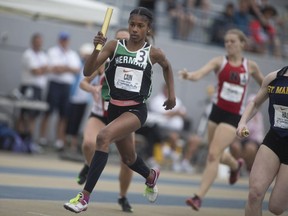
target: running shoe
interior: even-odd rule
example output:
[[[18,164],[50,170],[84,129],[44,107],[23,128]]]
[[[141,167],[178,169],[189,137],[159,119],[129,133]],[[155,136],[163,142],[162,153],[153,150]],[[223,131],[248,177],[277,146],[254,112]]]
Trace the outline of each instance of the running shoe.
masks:
[[[158,196],[158,189],[156,185],[158,178],[160,174],[160,170],[158,168],[154,168],[150,170],[154,173],[154,177],[153,180],[148,180],[145,182],[146,186],[144,193],[144,195],[151,203],[155,202]]]
[[[133,212],[133,209],[130,205],[127,198],[125,197],[121,197],[123,198],[119,198],[118,201],[119,205],[122,207],[122,211],[127,212]]]
[[[78,193],[76,197],[72,199],[68,202],[64,204],[64,208],[70,211],[75,213],[79,213],[83,211],[86,211],[88,207],[88,204],[86,200],[84,200],[84,196],[82,192]]]
[[[243,167],[244,161],[241,157],[239,160],[238,158],[238,166],[237,170],[233,171],[234,170],[230,170],[230,174],[229,181],[230,185],[231,185],[235,184],[238,180],[240,176],[240,172],[242,165]]]
[[[89,170],[89,166],[86,164],[85,164],[79,174],[77,178],[77,183],[80,185],[84,184],[86,182]]]
[[[200,207],[201,207],[202,201],[200,197],[196,195],[193,197],[189,198],[186,200],[186,204],[196,211],[199,211]]]

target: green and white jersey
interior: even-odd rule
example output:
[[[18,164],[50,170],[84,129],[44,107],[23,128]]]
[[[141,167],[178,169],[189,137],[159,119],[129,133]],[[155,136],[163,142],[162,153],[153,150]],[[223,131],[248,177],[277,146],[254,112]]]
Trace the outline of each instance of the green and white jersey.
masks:
[[[144,103],[149,97],[151,93],[152,85],[152,64],[150,58],[150,53],[151,45],[146,43],[144,45],[141,49],[132,52],[127,49],[125,45],[125,40],[118,40],[116,48],[114,54],[105,71],[105,74],[109,89],[109,94],[112,99],[119,100],[133,100],[140,103]]]

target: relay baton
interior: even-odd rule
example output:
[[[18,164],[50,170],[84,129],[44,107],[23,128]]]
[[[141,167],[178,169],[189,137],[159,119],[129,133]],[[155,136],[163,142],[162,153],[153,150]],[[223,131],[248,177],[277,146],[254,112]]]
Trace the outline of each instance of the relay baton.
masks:
[[[111,8],[107,8],[104,20],[101,31],[103,33],[104,37],[105,37],[109,26],[113,11],[113,9]],[[102,48],[102,44],[98,44],[96,47],[96,50],[100,51]]]
[[[243,129],[241,132],[241,135],[244,137],[248,137],[250,133],[249,132],[247,129]]]

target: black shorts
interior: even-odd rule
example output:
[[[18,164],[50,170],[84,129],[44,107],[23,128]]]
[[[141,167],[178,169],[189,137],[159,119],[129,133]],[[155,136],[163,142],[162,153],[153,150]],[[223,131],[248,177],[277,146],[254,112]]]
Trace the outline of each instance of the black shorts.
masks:
[[[52,81],[49,83],[47,97],[47,101],[49,105],[49,109],[48,109],[47,113],[51,113],[55,110],[58,110],[59,112],[60,117],[66,117],[68,113],[67,114],[69,102],[70,92],[71,85],[69,84],[58,83]]]
[[[236,128],[237,128],[239,122],[241,118],[241,115],[235,114],[224,110],[220,108],[214,104],[213,105],[212,110],[209,117],[209,120],[217,124],[224,123],[226,123]]]
[[[69,107],[68,111],[67,122],[66,133],[69,135],[74,135],[74,136],[78,135],[82,120],[86,110],[87,104],[87,103],[76,104],[74,103],[69,103]]]
[[[108,120],[109,124],[111,122],[122,114],[126,112],[130,112],[136,115],[140,121],[142,127],[147,118],[147,107],[145,103],[137,104],[139,105],[127,106],[117,106],[110,103],[109,102],[108,111]]]
[[[91,112],[90,116],[88,117],[91,118],[97,118],[98,119],[106,125],[108,124],[108,121],[107,117],[97,115]]]
[[[281,137],[272,129],[270,129],[266,135],[263,141],[263,145],[265,145],[273,151],[278,157],[280,161],[280,163],[287,165],[288,165],[288,137]]]
[[[20,91],[27,100],[36,100],[41,101],[42,99],[42,89],[38,87],[30,85],[23,85],[20,87]],[[21,109],[21,115],[27,115],[31,117],[37,117],[40,113],[41,112],[37,110],[27,109]]]

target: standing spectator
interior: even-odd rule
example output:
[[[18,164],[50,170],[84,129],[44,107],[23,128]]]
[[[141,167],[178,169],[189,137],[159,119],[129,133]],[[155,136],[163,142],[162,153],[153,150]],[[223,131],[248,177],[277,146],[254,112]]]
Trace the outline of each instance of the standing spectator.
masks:
[[[272,72],[265,76],[263,83],[254,100],[248,104],[239,122],[237,130],[237,134],[241,139],[249,134],[249,128],[247,125],[248,122],[259,109],[262,104],[268,99],[269,102],[268,109],[270,128],[265,137],[258,151],[249,176],[249,191],[248,198],[245,209],[245,216],[262,216],[262,206],[267,190],[272,186],[272,188],[269,199],[269,211],[274,215],[282,215],[288,208],[288,184],[287,186],[288,173],[288,96],[287,92],[288,86],[288,66]]]
[[[66,132],[67,138],[69,138],[70,151],[67,152],[68,148],[67,143],[69,142],[65,142],[66,145],[64,150],[68,153],[68,157],[70,152],[72,157],[77,155],[78,151],[79,143],[79,130],[88,104],[90,99],[90,96],[88,92],[83,90],[80,86],[81,80],[84,79],[83,70],[84,65],[87,59],[92,53],[94,48],[93,44],[87,43],[80,46],[79,52],[81,59],[82,63],[82,67],[80,73],[76,73],[74,82],[71,89],[71,93],[69,102],[68,111],[67,123]]]
[[[236,139],[232,144],[230,147],[231,154],[237,159],[239,158],[243,158],[248,172],[250,172],[257,152],[261,143],[262,143],[264,136],[264,126],[263,117],[261,112],[257,112],[253,118],[249,121],[247,125],[249,129],[250,135],[249,133],[249,137],[242,139],[241,140],[237,138]],[[254,100],[255,95],[253,94],[248,97],[247,103],[249,103]]]
[[[210,28],[210,43],[215,44],[213,45],[223,46],[224,42],[224,36],[227,30],[231,29],[235,27],[234,20],[234,9],[235,11],[234,5],[232,2],[228,2],[225,7],[224,11],[219,16],[215,18]]]
[[[39,33],[35,33],[31,38],[31,47],[26,50],[22,56],[23,68],[20,91],[26,99],[36,100],[43,101],[44,92],[46,89],[47,80],[48,64],[48,59],[46,53],[42,50],[43,40],[43,36]],[[32,141],[33,133],[35,129],[35,122],[36,118],[41,112],[34,110],[21,109],[20,116],[17,122],[17,128],[18,132],[29,140],[27,141]]]
[[[59,150],[63,148],[65,139],[66,132],[66,122],[70,92],[71,90],[71,86],[75,79],[74,75],[80,72],[81,66],[81,61],[79,55],[73,50],[69,48],[70,38],[69,34],[65,32],[60,32],[58,40],[58,45],[53,47],[48,50],[49,64],[51,72],[50,72],[48,89],[47,96],[47,101],[49,105],[49,110],[45,114],[42,121],[41,130],[40,145],[47,145],[47,129],[49,118],[53,111],[57,110],[59,115],[56,124],[57,139],[55,143],[55,147]]]
[[[151,91],[152,66],[157,63],[160,65],[163,71],[163,75],[169,91],[168,97],[163,104],[166,110],[172,109],[175,105],[175,98],[173,72],[171,66],[164,53],[150,44],[147,38],[152,27],[153,19],[152,13],[146,8],[140,7],[131,11],[128,21],[130,38],[126,42],[123,40],[111,40],[106,43],[107,38],[103,36],[103,32],[98,32],[94,39],[94,44],[97,48],[98,44],[105,45],[101,51],[95,49],[90,57],[86,62],[84,69],[84,75],[90,76],[112,56],[108,66],[105,71],[105,75],[109,89],[109,93],[110,99],[108,107],[108,120],[109,124],[98,133],[96,143],[96,149],[89,170],[87,180],[83,189],[75,198],[64,204],[64,206],[67,210],[78,213],[87,210],[90,196],[100,177],[102,172],[107,164],[108,158],[109,145],[114,142],[121,156],[122,161],[131,169],[141,175],[145,180],[145,189],[144,194],[150,202],[155,202],[158,195],[157,180],[161,171],[156,168],[150,169],[136,152],[133,137],[134,132],[138,129],[145,123],[147,116],[147,111],[146,102],[150,95]]]
[[[218,167],[220,163],[230,166],[230,172],[229,183],[232,185],[236,183],[239,178],[240,170],[243,164],[243,160],[241,159],[237,160],[228,152],[223,151],[234,141],[236,134],[236,128],[242,114],[247,92],[247,88],[251,75],[260,86],[264,77],[255,61],[245,59],[242,53],[246,40],[244,33],[237,29],[230,29],[225,36],[225,47],[227,54],[224,56],[219,56],[212,59],[209,62],[199,69],[193,72],[188,72],[185,70],[179,72],[181,77],[188,80],[195,81],[199,80],[209,73],[211,72],[215,72],[217,79],[217,86],[216,95],[213,101],[213,106],[209,117],[208,128],[208,134],[209,146],[207,160],[200,187],[194,196],[186,200],[186,204],[190,206],[197,211],[200,209],[202,200],[210,188],[217,177]]]

